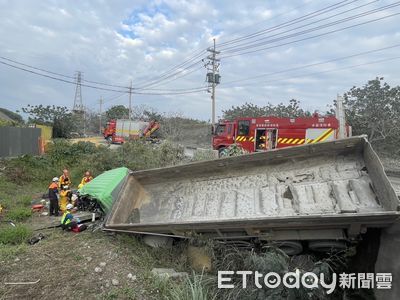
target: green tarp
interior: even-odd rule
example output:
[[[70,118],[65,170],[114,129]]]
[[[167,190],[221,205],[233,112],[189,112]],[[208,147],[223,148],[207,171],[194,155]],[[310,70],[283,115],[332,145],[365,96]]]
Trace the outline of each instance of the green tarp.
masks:
[[[113,193],[115,196],[114,190],[117,188],[128,173],[128,169],[124,167],[120,167],[109,171],[107,171],[96,177],[92,181],[88,183],[78,190],[81,195],[87,195],[94,199],[98,200],[105,212],[110,211],[113,201]]]

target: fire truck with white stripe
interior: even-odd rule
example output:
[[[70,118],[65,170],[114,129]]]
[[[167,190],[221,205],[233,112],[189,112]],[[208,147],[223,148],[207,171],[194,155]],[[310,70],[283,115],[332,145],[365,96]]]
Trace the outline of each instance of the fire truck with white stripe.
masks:
[[[219,123],[215,128],[213,136],[213,149],[218,150],[220,153],[229,146],[235,143],[239,145],[245,150],[249,152],[267,151],[272,149],[281,148],[306,144],[312,144],[321,142],[334,140],[338,138],[339,127],[339,123],[337,118],[333,116],[320,116],[316,113],[311,117],[288,118],[282,117],[259,117],[253,118],[249,117],[243,118],[239,118],[233,121],[224,121]],[[345,126],[346,134],[347,137],[351,135],[351,126]]]

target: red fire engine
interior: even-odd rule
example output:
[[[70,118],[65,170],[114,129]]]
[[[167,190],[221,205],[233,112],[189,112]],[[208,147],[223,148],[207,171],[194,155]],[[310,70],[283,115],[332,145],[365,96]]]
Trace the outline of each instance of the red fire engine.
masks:
[[[319,116],[315,113],[312,117],[292,118],[269,117],[245,118],[240,118],[233,121],[224,121],[219,123],[216,127],[213,137],[213,149],[217,150],[221,153],[225,148],[234,143],[238,144],[245,150],[249,152],[261,151],[265,151],[277,148],[287,147],[333,140],[337,138],[339,126],[338,120],[333,116]],[[346,125],[346,136],[350,135],[351,128]]]

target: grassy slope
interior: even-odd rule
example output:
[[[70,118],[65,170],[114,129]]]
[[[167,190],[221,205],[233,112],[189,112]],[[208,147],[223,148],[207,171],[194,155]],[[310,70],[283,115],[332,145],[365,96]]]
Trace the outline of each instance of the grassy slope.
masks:
[[[41,280],[36,285],[0,286],[0,299],[55,299],[63,297],[71,297],[75,299],[181,299],[184,283],[166,282],[157,280],[151,276],[150,271],[155,267],[165,267],[174,268],[178,271],[189,271],[186,264],[186,258],[181,247],[165,250],[158,250],[150,248],[132,236],[121,235],[111,236],[99,231],[94,233],[89,231],[78,234],[62,232],[60,228],[42,231],[48,238],[32,246],[25,242],[33,233],[28,225],[41,220],[36,213],[31,217],[31,200],[40,198],[47,189],[48,182],[65,164],[58,159],[64,156],[64,152],[55,151],[53,157],[37,158],[25,158],[9,161],[0,161],[0,203],[5,209],[0,215],[0,278],[5,282],[20,282]],[[148,149],[141,145],[127,145],[122,154],[127,158],[126,163],[133,168],[144,168],[173,161],[175,156],[179,157],[179,152],[166,146],[156,150]],[[114,158],[122,153],[113,153],[109,150],[89,151],[80,161],[79,156],[69,160],[74,163],[67,164],[73,176],[74,182],[78,182],[79,175],[84,170],[82,165],[97,161],[96,172],[115,166],[108,164],[110,155]],[[102,262],[106,263],[103,272],[97,274],[94,270]],[[77,148],[69,148],[61,144],[61,149],[67,153],[74,153]],[[137,279],[133,281],[126,278],[129,273],[136,275]],[[112,278],[119,280],[119,285],[114,287],[111,283]],[[15,223],[17,227],[10,226],[9,221]],[[142,158],[140,162],[136,161],[138,156]]]

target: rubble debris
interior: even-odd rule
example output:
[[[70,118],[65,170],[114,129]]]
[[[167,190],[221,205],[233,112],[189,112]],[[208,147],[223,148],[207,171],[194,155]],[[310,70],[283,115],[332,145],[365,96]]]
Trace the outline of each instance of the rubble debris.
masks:
[[[39,233],[35,235],[28,240],[28,243],[31,245],[35,244],[42,240],[46,238],[46,237],[43,233]]]
[[[112,283],[113,286],[118,286],[119,285],[119,281],[116,279],[112,279],[111,283]]]
[[[133,273],[129,273],[127,276],[127,278],[133,281],[135,281],[137,278],[137,276],[132,274]]]

